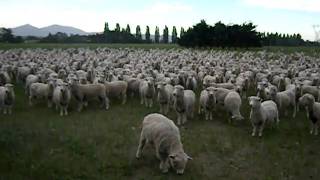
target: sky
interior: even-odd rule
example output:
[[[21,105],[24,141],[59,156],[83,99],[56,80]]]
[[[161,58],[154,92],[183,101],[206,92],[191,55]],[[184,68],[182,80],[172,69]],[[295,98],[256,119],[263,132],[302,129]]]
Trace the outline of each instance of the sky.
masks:
[[[99,32],[103,31],[104,22],[108,22],[111,29],[114,29],[116,23],[120,23],[121,28],[130,23],[131,31],[135,30],[136,25],[140,25],[143,33],[146,25],[150,26],[151,32],[154,32],[155,27],[159,26],[161,30],[166,24],[170,29],[175,25],[178,30],[182,27],[187,28],[199,22],[203,19],[208,23],[213,25],[215,22],[221,21],[226,24],[234,24],[238,23],[251,22],[257,25],[257,30],[263,32],[276,32],[292,34],[295,33],[300,33],[304,39],[314,40],[315,36],[315,32],[312,26],[320,24],[320,0],[165,0],[163,1],[157,0],[74,0],[0,0],[0,27],[5,27],[10,28],[26,24],[30,24],[37,27],[43,27],[55,24],[71,26],[81,29],[88,32]]]

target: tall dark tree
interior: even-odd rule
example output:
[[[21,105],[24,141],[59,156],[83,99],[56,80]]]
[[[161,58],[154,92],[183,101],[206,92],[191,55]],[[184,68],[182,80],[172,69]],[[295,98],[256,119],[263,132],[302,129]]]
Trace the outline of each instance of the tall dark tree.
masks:
[[[129,23],[128,25],[127,23],[126,32],[127,33],[131,34],[131,31]]]
[[[105,35],[108,31],[109,33],[109,27],[107,22],[105,22],[104,29],[104,30]]]
[[[12,30],[10,29],[4,28],[0,28],[0,42],[11,43],[19,43],[23,42],[23,40],[21,36],[19,36],[15,37],[12,33]]]
[[[150,30],[149,26],[146,26],[146,30],[145,37],[147,43],[151,42],[150,35]]]
[[[155,33],[155,43],[159,43],[160,41],[160,35],[159,28],[160,27],[156,26]]]
[[[137,25],[136,30],[136,38],[141,41],[142,39],[141,29],[139,25]]]
[[[116,32],[120,32],[121,30],[120,24],[118,23],[116,23],[115,33]]]
[[[180,38],[184,35],[185,31],[183,27],[181,27],[180,34]]]
[[[165,26],[165,28],[163,30],[163,43],[168,43],[169,41],[169,31],[167,26]]]
[[[177,31],[175,26],[173,26],[172,33],[172,43],[176,43],[177,41]]]

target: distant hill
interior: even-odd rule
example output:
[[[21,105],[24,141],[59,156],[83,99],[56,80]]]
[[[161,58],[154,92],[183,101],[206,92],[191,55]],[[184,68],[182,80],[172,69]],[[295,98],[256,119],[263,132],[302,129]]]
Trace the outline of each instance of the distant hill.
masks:
[[[56,32],[61,32],[65,33],[69,35],[74,34],[82,35],[86,35],[90,34],[80,29],[69,26],[53,25],[41,28],[36,27],[29,24],[27,24],[25,25],[20,26],[13,28],[11,28],[14,35],[19,36],[29,36],[44,37],[48,35],[49,33],[54,34],[58,33]]]

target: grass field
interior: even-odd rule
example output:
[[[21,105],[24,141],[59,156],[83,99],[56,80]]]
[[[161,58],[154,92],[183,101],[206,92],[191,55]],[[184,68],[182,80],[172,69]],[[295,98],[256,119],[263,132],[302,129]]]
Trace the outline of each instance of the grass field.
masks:
[[[222,112],[216,113],[213,121],[206,121],[201,117],[197,116],[194,120],[189,121],[187,125],[181,128],[182,139],[185,149],[194,159],[188,163],[184,176],[177,176],[172,171],[167,174],[161,174],[158,167],[160,162],[155,158],[153,149],[147,147],[142,159],[136,161],[135,156],[140,130],[141,121],[146,114],[158,111],[158,105],[151,109],[140,106],[138,98],[129,99],[127,105],[121,105],[119,100],[113,101],[109,111],[100,110],[94,101],[86,110],[81,113],[75,112],[75,104],[71,108],[71,114],[67,117],[61,117],[52,109],[48,109],[45,102],[39,102],[33,107],[28,106],[26,97],[21,87],[16,88],[17,99],[13,114],[9,116],[0,115],[0,179],[135,179],[259,179],[320,179],[319,171],[320,163],[319,158],[320,138],[308,134],[308,122],[301,111],[296,119],[286,118],[281,118],[280,129],[266,128],[263,138],[254,138],[250,136],[251,128],[248,120],[230,125],[226,120],[226,114]],[[249,108],[245,101],[242,110],[244,116],[248,118]],[[171,113],[169,117],[175,120],[175,114]]]
[[[15,88],[16,94],[16,103],[12,115],[0,115],[0,179],[8,180],[15,179],[29,180],[58,179],[156,179],[211,179],[262,180],[277,179],[320,179],[319,169],[320,165],[320,138],[309,134],[309,122],[306,118],[304,112],[299,112],[296,118],[280,118],[280,125],[279,129],[266,128],[262,138],[254,138],[250,136],[252,128],[248,119],[249,113],[248,101],[243,101],[242,113],[246,120],[232,124],[227,124],[227,115],[222,111],[216,111],[214,121],[205,121],[202,116],[197,116],[181,128],[182,141],[186,152],[194,159],[188,163],[184,176],[179,176],[171,171],[167,174],[162,174],[159,169],[159,162],[155,157],[153,148],[146,147],[142,159],[136,160],[135,155],[140,133],[140,127],[143,117],[149,113],[158,111],[158,105],[148,109],[140,105],[138,98],[129,98],[127,104],[122,106],[119,100],[112,100],[110,111],[101,110],[95,102],[89,103],[89,107],[80,113],[75,111],[75,104],[71,105],[69,117],[60,117],[58,112],[53,109],[46,108],[46,102],[40,101],[32,107],[28,106],[27,99],[21,86]],[[50,44],[44,47],[83,47],[83,45],[57,45]],[[175,120],[176,116],[174,112],[170,112],[169,117]],[[0,48],[5,47],[1,43]]]

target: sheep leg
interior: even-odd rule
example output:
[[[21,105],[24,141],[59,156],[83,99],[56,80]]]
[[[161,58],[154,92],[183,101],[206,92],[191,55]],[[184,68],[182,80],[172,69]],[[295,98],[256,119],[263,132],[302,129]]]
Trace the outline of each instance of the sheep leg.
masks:
[[[68,107],[69,106],[65,106],[64,109],[65,114],[67,117],[68,113],[68,109],[67,111]]]
[[[140,136],[138,148],[136,154],[136,158],[139,159],[141,157],[143,149],[146,143],[146,139],[145,139],[143,131],[142,131]]]
[[[210,116],[210,120],[213,120],[213,112],[211,111],[209,112]]]
[[[122,103],[123,105],[126,104],[127,96],[126,92],[125,91],[122,95]]]
[[[33,106],[33,101],[32,103],[33,97],[31,96],[29,96],[29,105],[32,106]]]
[[[205,120],[209,120],[210,112],[207,110],[205,110]]]
[[[261,137],[263,132],[264,127],[264,123],[260,126],[259,131],[259,137]]]
[[[160,165],[160,167],[159,167],[162,172],[163,173],[167,173],[169,168],[169,163],[168,158],[164,159],[161,158]]]
[[[140,103],[142,106],[144,103],[144,98],[142,92],[140,95],[140,100],[141,98]]]
[[[318,134],[318,128],[319,124],[317,123],[315,123],[314,126],[314,131],[316,132],[313,134],[317,136]]]
[[[153,104],[153,99],[151,97],[149,100],[149,107],[152,108]]]
[[[256,126],[253,126],[253,130],[251,135],[253,136],[251,137],[254,137],[256,133],[257,129]]]
[[[160,107],[159,113],[160,112],[162,115],[163,111],[163,105],[161,103],[159,107]]]
[[[198,109],[198,113],[200,116],[201,112],[201,105],[199,105]]]
[[[180,127],[181,123],[181,113],[178,113],[177,119],[177,123]]]
[[[187,121],[187,115],[188,114],[184,113],[182,115],[182,124],[185,124]]]
[[[105,109],[108,110],[110,106],[110,101],[108,97],[105,97],[104,101],[105,105]]]
[[[310,133],[312,136],[313,133],[314,125],[311,121],[310,126]]]
[[[169,111],[169,103],[167,103],[165,107],[166,108],[165,111],[165,115],[167,115]]]
[[[294,108],[293,117],[294,119],[296,116],[296,104],[292,105],[294,106],[293,110]]]
[[[61,108],[60,106],[60,116],[63,116],[64,112],[62,111],[64,111],[62,106]]]
[[[78,112],[81,112],[83,108],[83,102],[79,102],[78,108]]]

